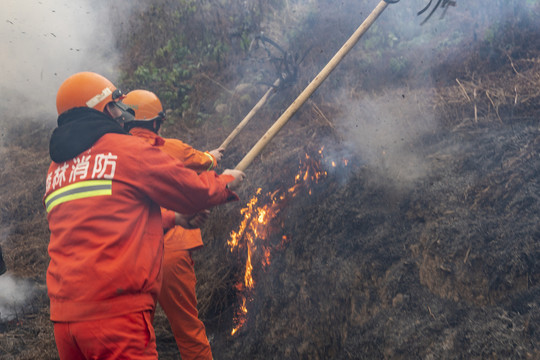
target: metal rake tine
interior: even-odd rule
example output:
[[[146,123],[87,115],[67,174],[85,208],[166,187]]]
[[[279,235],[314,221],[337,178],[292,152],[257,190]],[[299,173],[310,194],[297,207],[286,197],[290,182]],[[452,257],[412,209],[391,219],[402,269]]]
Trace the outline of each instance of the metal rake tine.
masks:
[[[437,9],[443,0],[438,0],[437,4],[435,5],[433,9],[429,14],[424,20],[421,24],[422,26],[426,21],[430,20],[429,19]],[[431,0],[430,0],[430,2],[431,4]]]
[[[420,15],[424,13],[430,6],[432,2],[432,0],[430,0],[427,6],[418,12],[417,15]]]

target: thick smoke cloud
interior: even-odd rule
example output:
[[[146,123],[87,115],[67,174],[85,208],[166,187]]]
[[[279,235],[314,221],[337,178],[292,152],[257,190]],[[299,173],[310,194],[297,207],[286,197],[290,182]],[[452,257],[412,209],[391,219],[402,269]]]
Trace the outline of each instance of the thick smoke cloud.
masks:
[[[407,185],[421,178],[429,171],[420,140],[437,130],[437,124],[431,100],[435,94],[426,89],[435,89],[434,66],[444,61],[460,62],[475,50],[474,44],[490,35],[499,23],[516,16],[520,11],[538,11],[538,1],[530,1],[525,5],[515,1],[484,0],[472,1],[457,1],[456,5],[438,9],[426,23],[421,25],[435,4],[421,16],[417,16],[417,12],[428,4],[428,0],[403,0],[395,4],[389,4],[383,13],[325,82],[332,83],[331,78],[336,76],[346,80],[346,75],[336,74],[344,66],[348,71],[380,73],[378,82],[389,89],[395,88],[394,69],[390,68],[387,61],[365,61],[375,58],[377,52],[392,53],[393,66],[415,67],[402,89],[374,93],[360,94],[326,84],[320,85],[325,98],[341,110],[342,116],[332,119],[344,141],[339,150],[327,143],[328,157],[339,159],[353,156],[380,171],[382,176],[393,181],[393,185]],[[281,11],[266,17],[262,26],[265,35],[278,41],[283,48],[295,52],[311,45],[317,48],[317,55],[309,59],[320,70],[377,5],[379,1],[362,1],[299,0],[286,2]],[[308,34],[299,41],[298,34],[301,29]],[[418,45],[413,47],[399,46],[404,43]],[[347,83],[337,82],[345,88]],[[399,48],[399,53],[393,50]]]
[[[435,132],[436,126],[431,113],[422,107],[429,105],[423,102],[418,102],[417,94],[412,92],[393,92],[381,95],[370,95],[354,100],[350,99],[347,94],[343,94],[340,100],[342,102],[348,101],[346,115],[337,120],[337,129],[344,140],[342,146],[343,157],[353,155],[362,162],[369,165],[386,178],[392,180],[393,185],[407,185],[425,176],[427,171],[426,163],[422,160],[424,155],[421,146],[417,145],[423,137]]]
[[[358,63],[358,71],[376,71],[381,74],[379,83],[392,85],[394,73],[387,61],[371,63],[369,68],[361,68],[366,62],[361,55],[388,50],[365,46],[375,35],[379,37],[378,43],[397,48],[400,42],[424,45],[407,48],[401,46],[399,55],[394,58],[396,64],[402,61],[409,67],[416,67],[401,89],[392,89],[396,86],[388,86],[388,90],[362,94],[338,89],[332,90],[336,97],[332,100],[336,107],[343,110],[341,116],[333,119],[343,142],[338,150],[330,145],[326,148],[337,153],[327,155],[334,158],[354,157],[379,172],[381,177],[390,181],[391,186],[406,187],[425,176],[429,171],[422,139],[437,131],[436,116],[433,112],[432,97],[437,95],[431,89],[436,88],[433,66],[444,61],[460,62],[476,50],[471,45],[484,38],[495,25],[507,18],[515,15],[515,4],[482,0],[473,2],[457,1],[457,6],[448,8],[446,12],[440,9],[424,25],[420,25],[425,18],[415,13],[426,5],[427,1],[416,0],[404,1],[390,5],[343,61],[351,69],[350,63]],[[377,3],[341,2],[336,8],[320,12],[327,15],[328,21],[335,15],[343,18],[335,30],[350,29],[349,34],[360,25]],[[345,15],[354,13],[363,15],[356,18]],[[380,41],[381,34],[387,37],[386,43]],[[447,49],[453,49],[450,58]]]
[[[5,121],[6,115],[31,117],[47,116],[50,121],[54,121],[56,113],[55,102],[56,92],[61,83],[70,75],[76,72],[88,70],[100,73],[112,80],[116,78],[118,55],[114,47],[114,25],[122,21],[131,9],[122,9],[116,4],[87,0],[62,1],[58,0],[2,0],[0,7],[1,18],[0,27],[0,41],[2,48],[0,55],[0,65],[2,69],[0,80],[0,92],[2,96],[0,110]],[[132,6],[139,2],[135,1],[123,6]]]

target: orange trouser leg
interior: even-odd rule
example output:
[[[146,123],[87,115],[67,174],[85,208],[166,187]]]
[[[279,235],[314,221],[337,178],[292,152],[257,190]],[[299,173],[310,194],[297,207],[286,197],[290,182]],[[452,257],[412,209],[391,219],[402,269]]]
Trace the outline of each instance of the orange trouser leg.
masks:
[[[60,360],[110,360],[114,359],[149,360],[157,360],[158,356],[156,348],[156,341],[153,327],[151,323],[151,315],[149,310],[144,312],[132,313],[117,317],[90,321],[70,322],[66,323],[60,322],[54,324],[54,333]]]
[[[163,281],[161,290],[158,300],[164,311],[168,319],[182,358],[182,360],[201,359],[212,359],[212,355],[210,345],[207,338],[204,324],[198,317],[197,302],[195,289],[196,283],[194,264],[189,251],[183,250],[165,251],[163,266]]]

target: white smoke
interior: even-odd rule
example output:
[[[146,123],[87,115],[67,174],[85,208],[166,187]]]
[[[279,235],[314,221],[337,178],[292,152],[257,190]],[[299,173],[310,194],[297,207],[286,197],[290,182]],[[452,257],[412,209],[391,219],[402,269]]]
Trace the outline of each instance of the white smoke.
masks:
[[[426,163],[423,159],[424,154],[418,144],[423,137],[436,131],[436,123],[433,119],[433,115],[426,109],[428,105],[425,101],[425,93],[419,93],[410,91],[404,92],[393,91],[380,95],[366,95],[359,99],[350,99],[346,94],[342,94],[340,102],[347,102],[347,111],[345,115],[336,120],[336,128],[343,140],[343,150],[373,168],[396,184],[407,185],[425,176],[428,170]]]
[[[28,280],[15,277],[8,272],[0,277],[0,321],[11,320],[18,314],[20,314],[28,304],[28,300],[32,298],[36,291],[35,285]]]
[[[5,119],[6,114],[16,114],[30,116],[50,116],[51,121],[56,119],[55,97],[58,87],[68,76],[80,71],[92,71],[97,72],[114,81],[116,77],[119,58],[115,46],[114,26],[128,17],[130,9],[122,9],[112,3],[87,0],[62,1],[58,0],[2,0],[0,6],[0,43],[2,47],[0,54],[0,65],[2,72],[0,79],[0,111]],[[138,1],[130,2],[126,6],[134,7]]]
[[[363,55],[369,56],[385,49],[366,46],[373,36],[378,36],[380,41],[381,34],[391,39],[384,46],[397,47],[401,41],[422,45],[401,50],[394,63],[399,65],[400,60],[416,69],[410,73],[417,75],[407,79],[407,83],[402,89],[394,87],[391,67],[382,68],[376,63],[369,64],[382,74],[378,81],[382,84],[389,84],[387,90],[366,94],[361,91],[350,91],[334,90],[336,96],[331,101],[340,109],[341,115],[332,119],[343,141],[341,150],[328,147],[330,157],[340,158],[353,156],[377,171],[395,186],[406,186],[423,177],[430,171],[422,139],[436,131],[438,127],[431,100],[436,94],[431,89],[435,89],[432,64],[441,63],[441,59],[448,59],[448,49],[452,49],[452,60],[458,62],[474,49],[471,44],[483,38],[496,23],[513,14],[514,4],[509,2],[507,7],[501,2],[494,3],[487,0],[471,2],[457,0],[457,7],[449,7],[446,12],[439,8],[424,25],[420,25],[430,11],[418,17],[415,13],[425,6],[429,1],[418,0],[404,1],[395,4],[390,4],[380,17],[342,62],[349,64],[348,69],[354,68],[350,64],[358,64],[358,71],[371,71],[372,68],[361,68],[365,63]],[[369,13],[364,10],[362,18],[357,19],[359,25]],[[357,5],[348,2],[351,14]]]

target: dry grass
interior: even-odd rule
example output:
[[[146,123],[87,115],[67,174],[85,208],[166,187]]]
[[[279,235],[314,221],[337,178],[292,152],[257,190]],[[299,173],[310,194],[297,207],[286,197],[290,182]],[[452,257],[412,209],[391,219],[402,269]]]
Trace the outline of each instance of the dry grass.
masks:
[[[540,58],[522,59],[514,61],[509,58],[509,64],[505,67],[496,72],[483,74],[466,74],[461,78],[456,78],[456,85],[437,89],[437,97],[434,104],[435,111],[440,114],[444,123],[454,130],[471,125],[495,121],[503,124],[503,117],[507,121],[511,121],[515,118],[535,117],[540,106]]]

